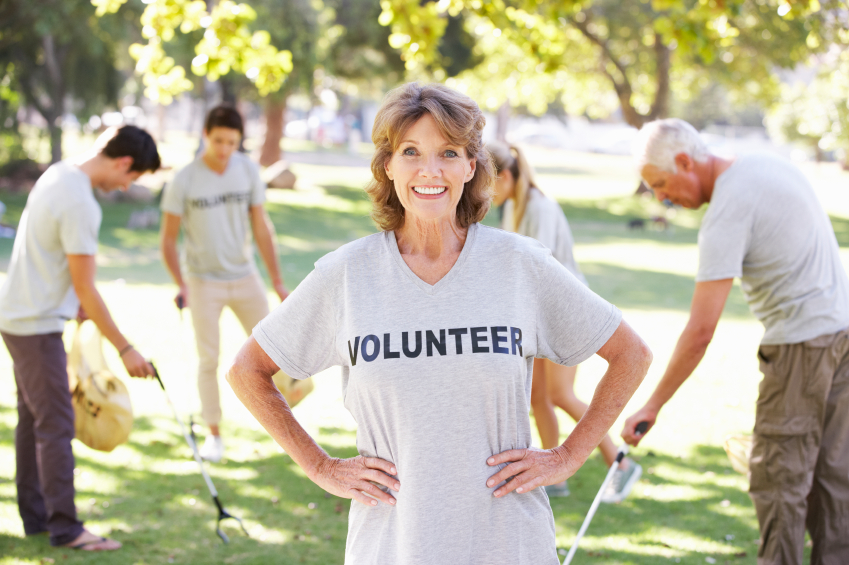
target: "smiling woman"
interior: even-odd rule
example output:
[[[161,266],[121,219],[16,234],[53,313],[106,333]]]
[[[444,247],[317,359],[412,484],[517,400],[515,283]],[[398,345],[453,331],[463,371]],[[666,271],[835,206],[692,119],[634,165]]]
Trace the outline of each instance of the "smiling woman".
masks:
[[[414,214],[421,210],[423,220],[433,219],[445,214],[455,218],[459,227],[464,228],[482,219],[490,208],[493,192],[494,170],[480,136],[485,120],[474,101],[441,85],[422,86],[409,84],[390,92],[375,120],[373,135],[375,150],[371,166],[374,179],[365,189],[373,201],[372,217],[381,229],[388,231],[401,228],[405,222],[405,210]],[[440,203],[435,206],[420,207],[421,200],[411,199],[411,191],[418,196],[437,196]],[[396,191],[398,185],[405,187]]]
[[[316,268],[281,305],[256,327],[227,375],[238,397],[309,477],[331,494],[352,499],[345,561],[348,565],[557,564],[553,518],[543,486],[563,481],[584,463],[642,380],[651,357],[645,345],[623,320],[619,311],[576,280],[540,243],[479,224],[492,198],[493,167],[480,139],[485,120],[474,101],[441,85],[406,84],[390,93],[376,116],[373,138],[376,148],[368,192],[373,202],[373,218],[384,231],[347,244],[316,262]],[[529,410],[533,358],[544,357],[566,365],[576,365],[596,352],[610,363],[587,413],[564,444],[548,450],[532,449]],[[305,378],[335,364],[342,367],[345,405],[357,422],[357,457],[342,460],[329,457],[300,426],[270,378],[280,368],[294,378]]]

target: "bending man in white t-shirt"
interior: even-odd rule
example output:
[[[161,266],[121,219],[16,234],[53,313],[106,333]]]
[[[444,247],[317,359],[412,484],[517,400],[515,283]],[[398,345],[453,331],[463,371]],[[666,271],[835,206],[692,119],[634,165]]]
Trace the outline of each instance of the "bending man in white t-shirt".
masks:
[[[203,458],[217,463],[223,457],[224,446],[220,433],[221,410],[217,375],[219,352],[219,319],[224,307],[230,307],[247,333],[270,312],[265,289],[256,267],[250,237],[251,233],[269,273],[274,289],[282,302],[287,296],[276,255],[274,227],[264,208],[266,186],[260,179],[257,166],[238,150],[243,134],[243,120],[237,110],[223,105],[209,111],[204,128],[205,149],[194,161],[176,174],[174,179],[164,190],[162,201],[163,220],[161,234],[161,249],[164,261],[179,288],[175,301],[179,307],[190,306],[199,357],[198,382],[202,415],[211,430],[200,451]],[[188,277],[183,277],[176,243],[182,226],[184,237],[184,262]]]
[[[96,535],[84,527],[75,507],[75,460],[71,443],[75,435],[75,416],[69,385],[63,335],[66,322],[76,317],[88,317],[117,350],[128,374],[134,377],[153,376],[153,368],[120,331],[96,287],[96,258],[102,211],[94,195],[93,186],[105,191],[124,190],[144,173],[159,170],[160,158],[154,141],[146,131],[130,125],[109,129],[99,137],[92,150],[76,159],[56,162],[39,178],[29,195],[19,224],[6,279],[0,288],[0,334],[12,358],[17,392],[18,421],[15,432],[15,449],[17,504],[27,537],[48,532],[51,545],[90,551],[118,550],[122,543]]]
[[[833,227],[804,175],[793,164],[772,155],[754,154],[728,160],[710,154],[694,128],[682,120],[668,119],[644,125],[636,155],[642,177],[659,198],[694,209],[710,202],[699,232],[699,266],[689,321],[681,335],[663,377],[647,404],[626,421],[622,437],[634,446],[642,439],[634,430],[641,420],[654,424],[660,410],[696,368],[712,338],[735,277],[740,277],[743,291],[753,313],[766,327],[758,354],[764,378],[760,386],[750,461],[750,492],[760,523],[759,564],[802,564],[806,526],[813,541],[811,564],[849,563],[849,386],[849,282],[840,260]]]

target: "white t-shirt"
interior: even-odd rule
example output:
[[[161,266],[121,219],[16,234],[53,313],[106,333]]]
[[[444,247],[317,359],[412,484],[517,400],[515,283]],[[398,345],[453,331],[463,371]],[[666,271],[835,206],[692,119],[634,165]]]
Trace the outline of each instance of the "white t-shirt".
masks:
[[[352,501],[345,561],[347,565],[455,565],[476,564],[557,565],[553,516],[543,489],[496,499],[485,481],[499,469],[486,465],[487,457],[509,449],[531,447],[530,404],[533,357],[545,357],[565,365],[576,365],[591,356],[606,342],[620,324],[621,313],[573,277],[542,245],[531,239],[473,223],[458,260],[448,274],[433,286],[414,275],[399,253],[394,232],[377,233],[348,244],[318,260],[315,269],[280,306],[254,328],[253,337],[279,367],[294,378],[305,378],[337,364],[342,367],[344,404],[356,421],[358,453],[395,463],[401,487],[395,507],[381,503],[376,508]]]
[[[554,200],[548,197],[538,189],[530,188],[525,211],[519,224],[517,233],[536,239],[551,251],[553,256],[580,280],[585,284],[587,283],[574,258],[573,250],[574,241],[567,218],[559,204]],[[513,199],[508,199],[504,204],[502,223],[503,230],[512,231],[513,225],[514,203]]]
[[[699,268],[696,281],[708,281],[740,277],[742,289],[753,313],[766,327],[761,344],[800,343],[819,336],[834,333],[849,326],[849,281],[839,257],[839,251],[832,225],[804,174],[789,161],[769,154],[752,154],[739,158],[717,178],[711,200],[699,231]]]
[[[200,156],[176,174],[173,180],[164,190],[161,206],[163,211],[180,217],[184,235],[184,264],[189,275],[208,280],[235,280],[250,274],[256,270],[251,242],[250,207],[265,202],[265,185],[260,179],[258,167],[245,155],[236,151],[231,157],[223,174],[215,173],[205,164]]]
[[[63,331],[65,322],[76,317],[79,306],[68,268],[67,255],[95,255],[98,248],[98,234],[102,217],[101,209],[93,194],[90,178],[77,167],[64,161],[53,165],[39,178],[28,197],[15,240],[8,275],[0,291],[0,331],[15,335],[35,335]]]

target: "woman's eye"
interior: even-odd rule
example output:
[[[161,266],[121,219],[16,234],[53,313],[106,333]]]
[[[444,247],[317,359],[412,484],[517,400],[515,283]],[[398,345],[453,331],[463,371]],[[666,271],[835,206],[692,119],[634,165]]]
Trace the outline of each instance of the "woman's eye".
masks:
[[[411,148],[407,148],[402,151],[402,155],[408,156],[412,156],[415,155],[415,149]]]
[[[447,150],[445,154],[445,156],[450,158],[457,157],[458,155],[456,151],[451,150]]]

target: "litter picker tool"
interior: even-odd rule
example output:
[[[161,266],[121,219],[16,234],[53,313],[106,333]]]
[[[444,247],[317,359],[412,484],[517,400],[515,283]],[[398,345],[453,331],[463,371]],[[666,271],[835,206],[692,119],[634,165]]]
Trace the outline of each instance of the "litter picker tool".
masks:
[[[211,479],[204,466],[197,447],[196,443],[181,420],[174,405],[167,392],[155,366],[151,363],[154,370],[154,375],[159,384],[162,389],[168,403],[186,441],[192,450],[194,458],[198,465],[214,502],[218,510],[218,515],[216,529],[217,534],[225,544],[229,544],[229,538],[220,528],[221,521],[225,519],[232,519],[236,520],[246,536],[250,537],[241,519],[230,514],[222,505],[219,499],[218,493]]]
[[[563,565],[569,565],[578,549],[579,543],[588,528],[591,521],[599,506],[602,497],[615,472],[627,453],[629,449],[627,444],[623,444],[619,449],[615,461],[610,467],[608,472],[596,496],[569,552],[563,562]],[[639,423],[636,427],[636,432],[642,436],[647,430],[649,423],[644,421]]]

